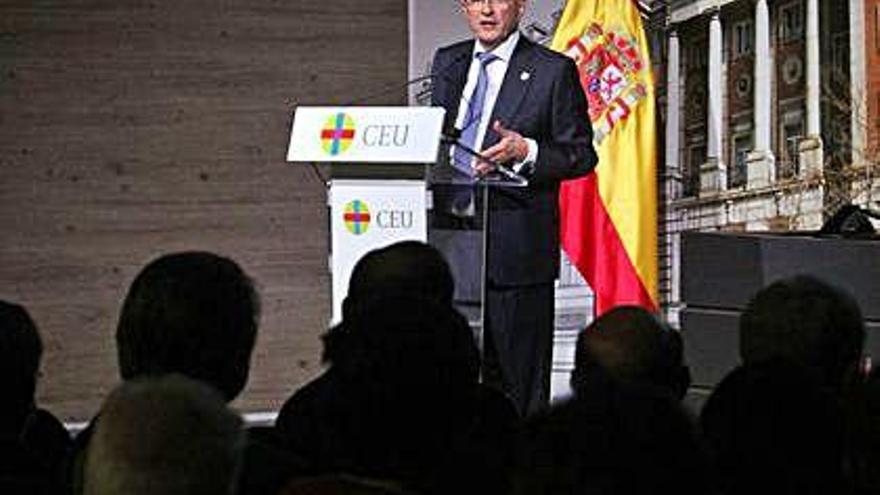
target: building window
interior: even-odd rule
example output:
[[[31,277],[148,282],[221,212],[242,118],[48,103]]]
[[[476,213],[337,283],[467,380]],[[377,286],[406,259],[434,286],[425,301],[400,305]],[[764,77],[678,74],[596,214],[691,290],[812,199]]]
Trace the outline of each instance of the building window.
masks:
[[[739,22],[734,25],[733,48],[733,58],[738,58],[742,56],[751,54],[754,40],[753,26],[751,21],[742,21],[744,22]]]
[[[706,148],[705,144],[697,144],[689,147],[688,152],[688,165],[685,171],[685,175],[683,178],[683,196],[688,197],[697,196],[699,192],[700,180],[700,170],[702,165],[706,160]]]
[[[849,33],[839,33],[832,36],[831,47],[831,63],[833,70],[832,77],[839,80],[846,81],[849,77],[850,56],[849,37]]]
[[[705,68],[708,63],[707,40],[701,39],[690,43],[686,43],[685,54],[685,63],[688,70],[692,70]]]
[[[797,1],[783,5],[779,9],[779,16],[778,25],[779,39],[783,42],[787,42],[802,39],[804,29],[803,9],[800,1]]]
[[[734,137],[733,142],[731,161],[731,165],[728,175],[728,188],[734,188],[744,186],[747,180],[747,153],[752,149],[752,138],[751,134],[742,134]]]
[[[874,129],[880,136],[880,90],[875,93],[875,106],[874,111],[869,113],[869,115],[874,115]]]
[[[804,125],[802,117],[799,111],[785,116],[781,131],[781,135],[783,143],[778,172],[780,179],[797,177],[798,172],[799,146],[804,134]]]
[[[880,54],[880,5],[874,4],[874,10],[873,27],[874,39],[875,51]]]

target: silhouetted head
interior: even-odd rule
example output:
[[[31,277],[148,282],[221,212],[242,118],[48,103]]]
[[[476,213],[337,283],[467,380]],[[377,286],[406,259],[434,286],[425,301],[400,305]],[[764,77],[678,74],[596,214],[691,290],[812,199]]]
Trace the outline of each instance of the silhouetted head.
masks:
[[[351,274],[345,306],[350,312],[351,306],[378,296],[385,296],[396,293],[403,294],[414,294],[446,304],[452,304],[454,284],[450,269],[442,254],[432,246],[418,241],[402,241],[369,252],[357,262]]]
[[[124,383],[109,395],[102,408],[87,449],[84,468],[83,491],[84,495],[212,495],[216,494],[231,495],[235,490],[243,455],[244,437],[241,419],[226,407],[225,400],[216,390],[203,383],[178,375],[166,375],[158,378],[130,380]]]
[[[124,301],[116,334],[120,371],[124,379],[170,373],[179,373],[208,383],[219,389],[228,400],[235,398],[247,382],[250,356],[255,342],[259,315],[259,300],[251,281],[235,261],[206,252],[183,252],[163,256],[149,263],[134,280]]]
[[[682,399],[690,383],[690,375],[683,363],[683,347],[680,335],[660,320],[657,316],[641,307],[633,306],[618,306],[594,320],[578,337],[572,383],[576,392],[584,386],[591,376],[600,370],[616,380],[626,383],[654,386],[672,393],[675,398]]]
[[[420,486],[427,481],[474,421],[476,404],[475,397],[478,382],[479,356],[467,321],[452,306],[416,295],[397,295],[376,298],[355,307],[346,320],[347,337],[345,352],[332,363],[333,380],[345,398],[343,410],[332,410],[328,421],[334,423],[334,433],[343,436],[335,446],[338,456],[330,460],[336,469],[372,477],[393,479]]]
[[[775,358],[784,358],[815,370],[820,374],[825,384],[835,390],[840,390],[847,378],[857,370],[865,337],[865,327],[858,304],[849,294],[813,276],[800,275],[777,281],[761,290],[752,298],[740,319],[740,355],[743,363],[753,363]]]
[[[452,307],[454,283],[450,268],[442,254],[430,245],[417,241],[402,241],[369,252],[357,262],[351,274],[347,296],[343,302],[343,322],[330,330],[324,337],[324,360],[330,362],[336,359],[346,337],[346,326],[358,308],[376,299],[397,296],[415,296]]]
[[[4,395],[4,405],[0,407],[0,415],[8,421],[18,421],[23,419],[29,409],[33,408],[37,377],[43,349],[40,337],[33,321],[27,311],[22,306],[0,300],[0,388]]]

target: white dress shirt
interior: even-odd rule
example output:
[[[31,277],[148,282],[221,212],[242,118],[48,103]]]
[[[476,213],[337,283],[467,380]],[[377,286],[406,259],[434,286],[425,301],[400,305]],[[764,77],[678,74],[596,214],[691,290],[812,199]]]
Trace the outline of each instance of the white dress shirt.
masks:
[[[482,144],[487,131],[496,101],[516,45],[521,35],[518,31],[514,31],[509,37],[491,51],[498,59],[487,65],[488,82],[483,110],[477,131],[474,147],[475,151],[482,151]],[[476,55],[487,51],[485,47],[476,39],[465,86],[463,90],[455,125],[458,130],[465,127],[468,107],[476,86],[481,64]],[[518,162],[511,168],[518,173],[524,165],[533,163],[537,156],[537,143],[532,139],[524,136],[530,150],[525,160]]]

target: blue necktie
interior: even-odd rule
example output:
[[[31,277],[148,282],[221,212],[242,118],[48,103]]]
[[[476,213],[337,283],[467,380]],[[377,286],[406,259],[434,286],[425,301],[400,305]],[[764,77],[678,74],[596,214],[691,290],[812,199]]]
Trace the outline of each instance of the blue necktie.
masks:
[[[480,63],[479,73],[476,85],[468,105],[459,142],[463,145],[476,150],[476,143],[477,133],[482,117],[488,83],[487,65],[498,59],[497,55],[487,52],[475,54]],[[460,147],[456,147],[453,157],[453,167],[468,177],[473,177],[472,163],[475,158]]]

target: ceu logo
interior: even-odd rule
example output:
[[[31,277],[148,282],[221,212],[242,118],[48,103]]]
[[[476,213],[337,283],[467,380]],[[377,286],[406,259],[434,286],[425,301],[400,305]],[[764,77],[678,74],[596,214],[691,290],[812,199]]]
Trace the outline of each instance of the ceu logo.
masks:
[[[345,205],[343,217],[346,229],[353,234],[358,235],[365,233],[368,229],[370,224],[371,218],[370,212],[367,204],[359,200],[354,200]]]
[[[332,156],[335,156],[346,151],[351,145],[355,136],[355,125],[353,119],[348,115],[344,113],[339,113],[328,118],[321,130],[321,142],[323,150]]]

